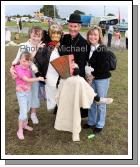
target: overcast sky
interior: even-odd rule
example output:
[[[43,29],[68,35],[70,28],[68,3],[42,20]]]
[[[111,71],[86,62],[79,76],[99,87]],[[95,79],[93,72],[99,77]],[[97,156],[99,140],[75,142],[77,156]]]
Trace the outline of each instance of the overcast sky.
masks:
[[[68,5],[66,6],[58,5],[60,6],[56,6],[58,10],[58,15],[59,13],[60,17],[67,17],[75,10],[79,10],[85,12],[87,15],[92,14],[94,16],[103,16],[104,14],[104,6],[100,5],[90,6],[81,5],[77,6]],[[33,12],[38,10],[43,6],[41,5],[7,5],[5,11],[6,11],[6,15],[14,15],[18,14],[21,15],[28,14],[33,15]],[[117,17],[120,9],[120,11],[121,18],[128,18],[128,8],[125,4],[125,6],[114,5],[112,6],[107,5],[109,6],[105,6],[105,10],[106,16],[109,13],[114,13]]]

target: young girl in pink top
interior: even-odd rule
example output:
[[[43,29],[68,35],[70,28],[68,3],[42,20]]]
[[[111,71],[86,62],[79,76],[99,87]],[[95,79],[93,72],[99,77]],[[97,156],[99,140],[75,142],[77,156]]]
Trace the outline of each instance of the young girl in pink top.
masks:
[[[17,75],[16,80],[16,93],[19,105],[20,110],[19,111],[19,117],[18,126],[17,137],[21,140],[25,139],[24,138],[23,129],[25,129],[29,131],[32,131],[33,129],[32,127],[28,126],[28,113],[31,107],[31,86],[33,82],[42,81],[44,81],[44,77],[32,78],[32,73],[30,68],[31,58],[31,54],[28,52],[22,52],[20,56],[19,64],[17,65],[15,65],[15,70]]]
[[[114,32],[115,38],[115,48],[119,48],[120,44],[121,35],[119,31],[120,30],[116,30],[115,34]]]
[[[15,80],[16,76],[16,72],[14,68],[14,67],[19,61],[20,56],[23,51],[27,51],[31,53],[32,55],[32,57],[34,57],[38,49],[39,48],[43,46],[44,45],[41,40],[42,40],[43,36],[43,32],[42,28],[41,28],[37,26],[33,26],[30,30],[29,28],[29,38],[27,42],[21,43],[15,59],[13,60],[12,65],[10,69],[10,74],[11,72],[12,78],[14,78]],[[38,124],[39,122],[38,117],[37,119],[36,109],[40,107],[40,101],[38,97],[38,94],[39,84],[40,83],[36,82],[32,84],[32,96],[31,109],[31,113],[30,117],[33,123],[34,124]],[[35,74],[32,70],[33,78],[35,78]]]

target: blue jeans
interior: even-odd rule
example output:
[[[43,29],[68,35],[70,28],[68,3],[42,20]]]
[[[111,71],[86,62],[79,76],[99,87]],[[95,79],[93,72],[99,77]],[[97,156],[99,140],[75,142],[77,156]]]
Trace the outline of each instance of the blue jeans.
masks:
[[[39,82],[34,82],[32,85],[31,91],[32,93],[31,106],[31,108],[39,108],[40,106],[40,101],[38,96],[39,86]],[[34,72],[32,72],[33,78],[35,78],[35,76]]]
[[[26,121],[28,118],[28,113],[31,107],[31,92],[16,92],[17,97],[19,105],[20,110],[19,111],[19,120],[24,121]]]
[[[91,106],[91,107],[88,112],[88,125],[96,125],[97,128],[103,128],[105,124],[106,110],[106,104],[101,104],[97,105],[94,101],[92,105]],[[106,97],[107,95],[108,90],[110,81],[110,78],[106,78],[108,79],[103,79],[93,80],[92,85],[92,87],[97,94],[98,96],[102,97]]]

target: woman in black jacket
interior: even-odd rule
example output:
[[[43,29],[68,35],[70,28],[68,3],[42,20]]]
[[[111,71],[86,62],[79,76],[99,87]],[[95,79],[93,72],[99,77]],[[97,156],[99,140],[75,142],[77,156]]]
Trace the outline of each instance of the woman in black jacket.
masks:
[[[101,97],[106,97],[108,92],[111,74],[110,71],[111,70],[110,67],[108,58],[109,54],[113,54],[112,52],[107,50],[107,48],[103,43],[102,31],[100,27],[96,26],[95,26],[88,31],[87,35],[87,39],[90,44],[91,48],[89,56],[89,64],[93,69],[94,67],[94,72],[92,72],[93,78],[92,77],[93,81],[92,80],[91,85],[97,94]],[[88,113],[88,124],[86,124],[82,127],[85,128],[93,128],[93,132],[96,133],[101,132],[105,124],[106,110],[106,104],[100,104],[98,105],[94,102],[91,107],[91,108]],[[90,78],[91,80],[91,75]]]

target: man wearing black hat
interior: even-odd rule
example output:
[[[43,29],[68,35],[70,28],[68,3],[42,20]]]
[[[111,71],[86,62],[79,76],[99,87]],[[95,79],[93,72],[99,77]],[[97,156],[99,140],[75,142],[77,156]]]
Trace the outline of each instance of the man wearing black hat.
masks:
[[[74,56],[75,63],[78,64],[80,71],[80,76],[85,77],[85,67],[88,57],[89,53],[89,49],[90,49],[88,44],[86,40],[81,36],[79,32],[81,28],[81,19],[80,15],[76,14],[71,14],[69,19],[68,22],[69,22],[68,25],[69,34],[64,35],[64,36],[61,41],[59,51],[60,56],[63,55],[73,54]]]
[[[81,36],[79,32],[81,28],[81,19],[80,15],[76,14],[71,14],[69,19],[68,22],[68,26],[69,34],[64,35],[60,43],[59,52],[60,56],[62,55],[66,55],[73,54],[74,56],[74,60],[77,65],[78,63],[79,69],[79,74],[80,76],[85,78],[85,67],[87,62],[90,49],[90,48],[86,40]],[[88,111],[84,109],[81,109],[81,116],[83,117],[87,117],[88,115]]]

